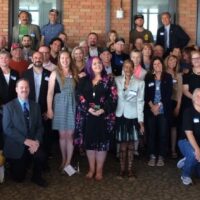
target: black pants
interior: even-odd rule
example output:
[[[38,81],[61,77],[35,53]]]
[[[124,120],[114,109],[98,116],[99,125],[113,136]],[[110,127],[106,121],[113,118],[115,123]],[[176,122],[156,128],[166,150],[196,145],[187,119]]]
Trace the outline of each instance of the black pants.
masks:
[[[168,142],[168,138],[169,130],[168,123],[166,118],[163,114],[159,114],[161,115],[153,116],[154,115],[148,116],[147,122],[148,130],[148,152],[151,156],[151,154],[163,156],[165,157],[167,153]]]
[[[10,163],[10,170],[12,179],[18,182],[22,182],[25,178],[27,171],[28,167],[29,168],[31,163],[33,163],[32,172],[32,178],[35,179],[40,179],[42,174],[43,167],[45,160],[45,155],[42,149],[40,148],[39,147],[38,151],[33,154],[30,154],[29,150],[28,152],[28,148],[25,148],[25,150],[21,158],[19,159],[8,159],[9,165]]]

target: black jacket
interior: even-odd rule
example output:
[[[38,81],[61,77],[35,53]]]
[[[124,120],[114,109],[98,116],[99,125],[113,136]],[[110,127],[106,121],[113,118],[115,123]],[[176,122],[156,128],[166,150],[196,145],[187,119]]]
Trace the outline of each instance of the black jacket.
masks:
[[[187,45],[190,39],[188,35],[180,26],[175,24],[171,24],[170,26],[169,35],[169,48],[170,52],[173,48],[177,47],[182,49],[183,48]],[[164,47],[165,48],[165,30],[164,26],[163,26],[158,29],[157,34],[156,44],[158,44]]]

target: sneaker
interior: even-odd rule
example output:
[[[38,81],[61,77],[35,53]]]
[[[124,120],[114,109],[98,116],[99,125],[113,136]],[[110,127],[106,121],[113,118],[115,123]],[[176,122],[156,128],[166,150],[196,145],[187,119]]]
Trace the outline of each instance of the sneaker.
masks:
[[[189,177],[187,177],[181,176],[182,183],[185,185],[191,185],[193,183],[191,178]]]
[[[159,167],[161,167],[165,165],[164,160],[162,157],[159,157],[156,165]]]
[[[149,161],[148,162],[148,166],[155,166],[156,162],[156,159],[152,157],[151,157]]]
[[[185,157],[181,159],[180,159],[177,164],[177,168],[181,169],[181,167],[182,169],[185,163],[186,158]]]

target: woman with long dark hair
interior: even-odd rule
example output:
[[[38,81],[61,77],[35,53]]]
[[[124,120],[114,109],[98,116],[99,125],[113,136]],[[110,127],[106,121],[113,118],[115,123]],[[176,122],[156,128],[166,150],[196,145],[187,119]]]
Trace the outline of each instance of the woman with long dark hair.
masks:
[[[168,144],[168,134],[169,122],[171,114],[171,107],[172,85],[172,76],[164,71],[163,59],[156,57],[152,61],[149,72],[145,78],[145,111],[147,122],[147,126],[148,150],[150,157],[148,164],[150,166],[164,166],[164,157],[166,156]],[[158,159],[156,164],[156,158]]]

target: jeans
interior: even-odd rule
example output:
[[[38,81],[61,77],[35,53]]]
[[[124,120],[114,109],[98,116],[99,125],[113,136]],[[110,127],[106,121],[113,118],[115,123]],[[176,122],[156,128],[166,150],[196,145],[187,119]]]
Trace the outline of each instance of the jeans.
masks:
[[[184,165],[182,169],[182,176],[187,177],[191,177],[194,172],[199,178],[200,176],[200,162],[197,161],[195,157],[194,150],[191,144],[185,139],[178,141],[178,145],[180,149],[181,152],[186,159],[184,163]]]
[[[165,157],[167,153],[168,141],[168,125],[166,117],[162,114],[155,116],[148,116],[147,120],[148,132],[148,151],[150,155],[157,155]]]

